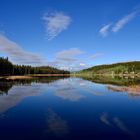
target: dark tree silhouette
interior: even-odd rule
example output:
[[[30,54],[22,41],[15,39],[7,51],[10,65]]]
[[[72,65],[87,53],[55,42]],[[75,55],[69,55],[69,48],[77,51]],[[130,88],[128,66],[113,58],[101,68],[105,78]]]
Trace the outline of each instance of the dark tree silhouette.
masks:
[[[69,71],[61,70],[58,69],[53,67],[47,66],[34,67],[30,66],[22,65],[14,65],[7,59],[9,58],[4,58],[0,57],[0,75],[6,76],[7,75],[20,75],[35,74],[67,74],[71,73]]]

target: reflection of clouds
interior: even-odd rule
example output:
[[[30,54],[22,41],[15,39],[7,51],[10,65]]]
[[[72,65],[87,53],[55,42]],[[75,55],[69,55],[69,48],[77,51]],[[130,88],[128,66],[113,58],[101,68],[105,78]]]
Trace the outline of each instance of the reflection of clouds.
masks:
[[[87,84],[82,82],[78,85],[83,86],[85,86]]]
[[[69,133],[69,128],[67,122],[61,118],[58,114],[56,114],[53,110],[49,109],[49,111],[47,119],[48,128],[47,132],[52,133],[58,136],[60,136],[65,135]]]
[[[53,88],[57,88],[62,87],[62,86],[66,88],[67,87],[75,87],[76,84],[77,86],[78,82],[79,84],[78,79],[74,78],[76,79],[70,78],[66,78],[68,79],[62,79],[57,81],[52,84]]]
[[[102,95],[103,94],[93,89],[96,87],[93,87],[93,83],[82,79],[80,78],[67,78],[69,79],[65,79],[57,81],[56,82],[52,84],[53,89],[55,90],[55,94],[56,96],[61,98],[65,100],[76,101],[78,101],[86,97],[86,96],[82,94],[85,93],[80,91],[82,90],[86,92],[97,96]]]
[[[108,119],[108,114],[107,113],[103,113],[100,118],[101,121],[107,125],[111,125],[111,124]]]
[[[95,87],[92,86],[95,85],[93,82],[88,81],[81,79],[80,78],[79,83],[80,87],[84,89],[82,90],[84,90],[89,93],[96,96],[101,96],[104,94],[102,92],[98,91],[100,89],[96,90],[95,91]]]
[[[59,97],[60,97],[65,100],[75,101],[79,101],[81,99],[85,97],[86,96],[81,95],[77,93],[73,90],[65,91],[64,92],[62,88],[62,91],[59,91],[54,94]]]
[[[91,94],[97,96],[102,96],[103,94],[103,93],[96,91],[93,89],[87,89],[86,91]]]
[[[65,87],[61,89],[58,89],[58,91],[63,91],[61,90],[66,91],[74,90],[77,89],[71,86],[67,86],[69,87]]]
[[[118,128],[124,132],[129,134],[133,134],[132,133],[124,124],[118,117],[114,117],[113,120],[113,121]]]
[[[37,85],[27,86],[13,86],[13,87],[10,91],[9,89],[8,95],[4,95],[0,97],[0,112],[4,112],[9,109],[13,107],[20,102],[20,101],[29,96],[35,96],[39,95],[41,90],[40,86],[36,84]]]
[[[113,117],[113,118],[109,120],[108,118],[108,114],[107,113],[103,113],[100,117],[100,120],[105,124],[109,126],[114,126],[118,128],[125,133],[131,135],[132,136],[133,135],[134,136],[132,132],[133,131],[130,131],[128,127],[117,117]]]
[[[81,95],[81,92],[78,91],[78,85],[79,87],[78,83],[79,85],[79,79],[77,78],[72,79],[74,78],[68,78],[70,79],[65,79],[57,81],[58,82],[53,83],[53,88],[54,86],[55,91],[54,95],[61,98],[65,100],[74,101],[78,101],[86,96]]]

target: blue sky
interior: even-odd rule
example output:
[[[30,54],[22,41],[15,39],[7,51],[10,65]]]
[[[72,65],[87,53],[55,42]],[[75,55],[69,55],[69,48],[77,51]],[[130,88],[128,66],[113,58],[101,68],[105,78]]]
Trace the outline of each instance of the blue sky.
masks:
[[[96,65],[112,63],[124,61],[140,60],[140,43],[139,39],[140,35],[140,1],[138,0],[66,0],[0,0],[0,56],[8,56],[10,60],[14,63],[18,64],[37,65],[49,65],[57,67],[63,69],[76,70],[85,68]]]

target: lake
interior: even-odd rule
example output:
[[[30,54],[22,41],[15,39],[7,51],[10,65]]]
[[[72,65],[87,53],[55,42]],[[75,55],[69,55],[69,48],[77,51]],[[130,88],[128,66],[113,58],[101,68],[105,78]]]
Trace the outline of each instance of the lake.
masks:
[[[5,140],[36,140],[55,140],[59,139],[64,140],[74,140],[83,139],[87,140],[100,139],[108,139],[116,140],[120,139],[135,140],[140,140],[140,81],[138,78],[110,78],[108,79],[100,77],[101,78],[86,78],[70,77],[66,78],[58,77],[54,77],[52,78],[39,78],[31,80],[4,81],[0,81],[0,139]]]

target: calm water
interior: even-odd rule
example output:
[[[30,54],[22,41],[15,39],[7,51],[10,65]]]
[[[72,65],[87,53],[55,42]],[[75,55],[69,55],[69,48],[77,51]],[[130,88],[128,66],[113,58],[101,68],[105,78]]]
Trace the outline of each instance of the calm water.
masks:
[[[83,139],[87,140],[100,139],[111,139],[115,140],[122,139],[126,140],[133,139],[140,139],[140,96],[139,89],[135,91],[134,87],[123,90],[123,89],[118,88],[118,84],[115,85],[105,82],[98,83],[93,80],[86,80],[79,78],[44,78],[31,81],[22,81],[12,82],[0,81],[0,139],[3,140],[33,140],[48,140],[57,139],[74,140]],[[122,86],[128,85],[124,82],[129,80],[127,79],[124,80]],[[130,84],[134,82],[133,80],[130,80]]]

